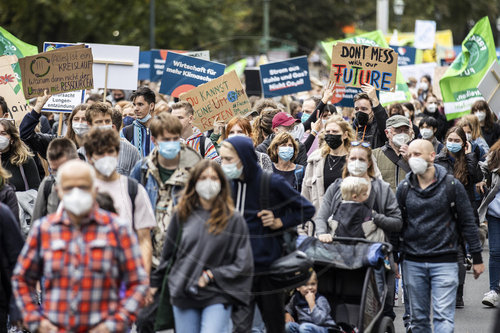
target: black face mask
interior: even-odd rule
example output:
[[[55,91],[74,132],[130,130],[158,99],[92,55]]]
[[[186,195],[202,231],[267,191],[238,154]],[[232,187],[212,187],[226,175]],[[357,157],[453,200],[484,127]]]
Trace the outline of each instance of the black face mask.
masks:
[[[326,134],[325,137],[325,141],[331,149],[336,149],[342,144],[342,140],[341,135],[333,134]]]
[[[360,111],[356,113],[356,119],[358,123],[359,126],[366,126],[368,123],[369,119],[369,115],[364,112]]]

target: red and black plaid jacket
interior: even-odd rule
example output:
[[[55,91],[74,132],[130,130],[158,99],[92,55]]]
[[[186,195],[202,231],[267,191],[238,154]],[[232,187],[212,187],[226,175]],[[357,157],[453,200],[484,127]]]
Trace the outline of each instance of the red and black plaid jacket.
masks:
[[[22,310],[24,320],[31,332],[35,332],[41,320],[45,318],[58,327],[60,331],[86,332],[104,321],[112,333],[122,331],[133,321],[147,289],[147,276],[143,268],[137,238],[131,229],[115,215],[96,208],[91,214],[90,219],[78,226],[72,225],[63,209],[36,222],[33,227],[18,260],[13,277],[13,288],[18,307]],[[34,303],[31,293],[43,277],[44,296],[41,307]],[[120,298],[120,287],[123,283],[125,287],[125,297]]]

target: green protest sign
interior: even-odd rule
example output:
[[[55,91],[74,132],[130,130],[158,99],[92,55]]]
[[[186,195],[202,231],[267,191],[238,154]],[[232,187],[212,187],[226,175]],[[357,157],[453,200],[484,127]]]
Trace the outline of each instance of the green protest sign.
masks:
[[[327,42],[324,41],[320,43],[331,61],[331,52],[334,45],[339,42],[372,46],[376,47],[389,48],[389,46],[383,34],[379,29],[375,31],[369,32],[345,39]],[[398,67],[396,77],[396,92],[390,92],[380,91],[380,103],[384,106],[392,103],[399,102],[399,103],[406,102],[411,100],[411,94],[405,81],[405,80]]]
[[[19,59],[24,57],[34,55],[38,53],[38,49],[37,47],[24,42],[20,40],[6,30],[0,27],[0,56],[15,55]],[[13,70],[20,87],[22,87],[21,78],[21,71],[17,60],[13,66]]]
[[[496,59],[495,45],[490,24],[488,17],[484,17],[474,26],[462,43],[462,51],[445,73],[443,77],[440,81],[440,86],[445,108],[445,113],[448,120],[454,119],[470,113],[470,108],[475,101],[483,98],[477,87],[490,66]]]

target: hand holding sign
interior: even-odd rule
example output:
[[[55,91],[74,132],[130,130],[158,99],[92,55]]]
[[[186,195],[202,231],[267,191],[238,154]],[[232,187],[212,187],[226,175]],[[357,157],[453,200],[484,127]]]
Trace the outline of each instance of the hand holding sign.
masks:
[[[322,101],[325,105],[327,102],[331,100],[331,99],[335,93],[336,84],[335,82],[330,80],[326,88],[323,93],[322,100]]]
[[[36,103],[33,109],[35,112],[40,113],[41,113],[43,107],[47,102],[52,95],[49,95],[48,92],[47,88],[44,92],[43,96],[39,97],[37,97]]]
[[[373,86],[368,84],[364,84],[361,88],[363,92],[365,92],[370,98],[372,102],[372,106],[375,107],[379,105],[380,104],[377,95],[376,90]]]

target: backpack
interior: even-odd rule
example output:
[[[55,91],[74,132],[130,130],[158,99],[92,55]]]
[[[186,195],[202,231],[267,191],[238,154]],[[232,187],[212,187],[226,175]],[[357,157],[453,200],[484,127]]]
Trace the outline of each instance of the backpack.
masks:
[[[448,173],[445,178],[446,193],[446,197],[449,203],[450,210],[458,231],[459,243],[463,246],[461,226],[458,219],[458,214],[456,206],[456,192],[455,188],[456,180],[454,176]],[[409,182],[406,178],[401,184],[400,196],[397,197],[398,203],[402,214],[403,226],[401,232],[401,236],[408,225],[408,216],[406,204],[408,194],[409,190]]]

